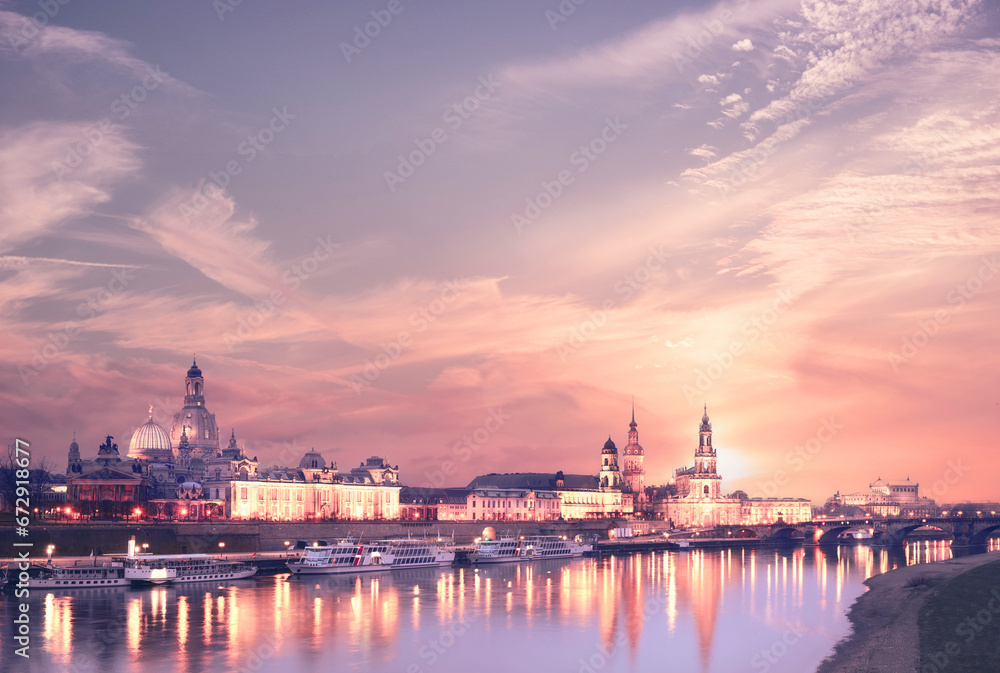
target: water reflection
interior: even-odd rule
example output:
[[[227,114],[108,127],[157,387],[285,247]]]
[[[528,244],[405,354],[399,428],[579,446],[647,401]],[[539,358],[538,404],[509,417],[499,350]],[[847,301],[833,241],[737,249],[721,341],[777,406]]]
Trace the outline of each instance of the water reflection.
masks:
[[[862,580],[895,567],[948,559],[952,552],[947,543],[924,541],[893,551],[862,546],[829,548],[663,552],[593,559],[555,560],[474,568],[412,569],[359,577],[339,576],[289,580],[282,576],[216,584],[194,584],[143,589],[120,588],[32,593],[32,658],[27,661],[13,656],[13,616],[18,604],[8,597],[0,602],[2,670],[51,671],[73,666],[77,671],[156,672],[327,670],[335,661],[337,669],[418,673],[459,670],[474,666],[477,672],[506,671],[530,661],[531,668],[557,672],[695,670],[707,673],[737,670],[812,671],[847,629],[845,611],[863,589]],[[995,539],[989,549],[1000,550]]]

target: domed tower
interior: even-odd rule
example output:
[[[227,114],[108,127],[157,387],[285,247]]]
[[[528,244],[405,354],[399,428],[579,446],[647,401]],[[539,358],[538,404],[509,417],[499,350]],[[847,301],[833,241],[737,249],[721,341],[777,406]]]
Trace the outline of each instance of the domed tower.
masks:
[[[319,452],[316,452],[315,449],[312,449],[304,454],[299,464],[299,468],[305,470],[321,470],[327,467],[326,461]]]
[[[645,502],[644,479],[644,451],[638,440],[637,424],[635,420],[633,404],[631,424],[629,424],[628,443],[624,449],[624,462],[623,479],[625,488],[635,494],[635,503]]]
[[[186,392],[183,409],[174,416],[169,435],[171,444],[175,449],[179,449],[181,436],[186,434],[192,457],[211,458],[218,457],[221,452],[215,415],[206,410],[204,392],[204,378],[200,369],[194,361],[185,378]]]
[[[72,441],[69,447],[68,454],[67,474],[78,474],[82,472],[82,460],[79,449],[74,432]]]
[[[621,474],[619,470],[618,459],[618,452],[616,447],[610,436],[602,449],[602,463],[599,478],[599,485],[603,490],[617,489],[621,489]]]
[[[169,436],[165,430],[153,420],[153,405],[149,404],[149,417],[146,423],[139,426],[134,432],[130,441],[127,458],[146,460],[153,462],[170,462],[174,459]]]

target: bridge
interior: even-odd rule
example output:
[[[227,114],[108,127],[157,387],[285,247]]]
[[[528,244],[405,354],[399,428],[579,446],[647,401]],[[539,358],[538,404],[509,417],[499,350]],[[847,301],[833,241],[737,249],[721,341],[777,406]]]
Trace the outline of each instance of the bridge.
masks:
[[[873,535],[872,543],[887,546],[902,546],[911,532],[919,528],[930,527],[954,537],[953,546],[985,547],[991,537],[1000,536],[1000,516],[984,517],[935,517],[900,519],[864,518],[819,520],[790,524],[780,520],[772,524],[721,526],[729,537],[755,537],[763,539],[785,540],[807,544],[836,544],[839,535],[847,531],[858,530],[870,531]]]

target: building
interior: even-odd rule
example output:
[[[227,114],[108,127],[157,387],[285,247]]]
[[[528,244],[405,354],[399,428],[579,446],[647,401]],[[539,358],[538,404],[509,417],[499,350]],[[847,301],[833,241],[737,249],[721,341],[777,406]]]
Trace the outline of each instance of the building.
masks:
[[[721,477],[717,471],[717,456],[712,441],[712,429],[706,405],[699,429],[699,443],[695,451],[693,466],[676,469],[670,487],[665,495],[654,507],[657,517],[666,520],[679,527],[711,527],[740,524],[742,518],[740,499],[732,496],[723,496],[721,490]]]
[[[840,494],[839,491],[826,502],[826,509],[832,513],[841,508],[859,508],[865,516],[876,517],[901,517],[906,518],[935,516],[938,510],[935,500],[919,496],[919,484],[909,480],[884,481],[880,477],[868,485],[868,490],[849,494]]]
[[[679,527],[703,527],[710,528],[726,525],[772,524],[781,521],[792,523],[810,520],[812,516],[811,501],[801,498],[751,498],[741,491],[723,496],[722,479],[717,470],[717,454],[713,442],[713,434],[706,404],[699,428],[699,442],[695,451],[693,466],[676,469],[671,483],[666,488],[653,490],[657,495],[652,504],[654,515]]]
[[[139,511],[145,517],[176,519],[225,518],[294,521],[399,519],[399,469],[375,455],[343,475],[314,450],[307,452],[296,467],[275,466],[265,469],[239,445],[233,429],[226,449],[220,448],[216,416],[206,408],[204,375],[195,361],[186,372],[184,406],[174,417],[169,433],[154,421],[151,405],[148,419],[133,432],[127,456],[123,459],[110,434],[92,461],[82,458],[75,436],[68,453],[66,488],[67,503],[79,513],[103,516],[132,515]]]
[[[476,477],[466,487],[471,490],[486,490],[490,492],[524,492],[527,499],[529,492],[535,494],[548,493],[552,496],[550,500],[558,502],[558,513],[556,517],[566,520],[616,518],[625,517],[623,491],[600,486],[600,478],[592,475],[567,475],[560,471],[556,473],[513,473],[499,474],[493,473]],[[487,502],[487,511],[497,514],[512,510],[516,514],[518,507],[509,508],[504,505],[497,505]],[[483,505],[469,506],[469,519],[474,514],[479,521],[483,516]],[[555,505],[546,502],[541,508],[551,510]],[[501,500],[500,496],[479,496],[492,500]],[[602,465],[606,454],[602,452]]]
[[[646,504],[644,460],[644,451],[638,440],[638,434],[633,403],[631,423],[629,424],[628,443],[623,449],[624,461],[622,477],[623,481],[623,489],[633,494],[634,500],[634,509],[639,512]]]

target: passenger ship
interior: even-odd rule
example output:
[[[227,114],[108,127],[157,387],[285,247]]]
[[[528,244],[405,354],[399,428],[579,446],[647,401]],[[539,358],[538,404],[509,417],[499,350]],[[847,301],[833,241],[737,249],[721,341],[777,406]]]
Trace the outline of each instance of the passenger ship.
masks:
[[[525,540],[515,538],[511,536],[502,536],[497,540],[483,540],[477,543],[469,556],[472,563],[498,563],[529,560],[528,547]]]
[[[367,542],[343,540],[334,545],[329,545],[306,547],[304,554],[298,559],[286,563],[293,575],[306,575],[372,572],[388,570],[392,567],[395,557],[389,543],[384,541]]]
[[[32,565],[29,571],[28,588],[55,588],[62,589],[122,586],[133,584],[160,584],[239,579],[250,577],[258,571],[255,565],[245,563],[221,560],[209,554],[149,555],[136,553],[134,537],[128,543],[128,554],[124,556],[112,556],[111,561],[100,566],[69,565]]]
[[[389,547],[394,558],[392,564],[392,569],[434,566],[450,566],[453,562],[456,555],[453,548],[434,541],[414,539],[383,540]]]
[[[518,539],[508,536],[502,537],[498,540],[484,540],[478,543],[469,557],[472,563],[496,563],[561,558],[578,557],[592,550],[592,545],[582,543],[576,540],[572,541],[553,535],[536,535]]]
[[[553,535],[535,535],[527,538],[529,557],[538,560],[552,558],[578,557],[593,550],[592,544],[584,544],[578,540],[569,540]]]
[[[143,555],[120,557],[114,560],[122,562],[124,579],[134,584],[142,584],[146,583],[159,584],[239,579],[253,576],[258,571],[254,564],[221,560],[209,554],[180,554],[178,555]]]
[[[30,589],[43,588],[92,588],[130,585],[130,581],[124,578],[124,568],[120,562],[112,562],[111,565],[73,566],[43,565],[32,565],[29,569],[29,578],[27,584]],[[16,572],[8,581],[16,581]]]

